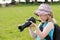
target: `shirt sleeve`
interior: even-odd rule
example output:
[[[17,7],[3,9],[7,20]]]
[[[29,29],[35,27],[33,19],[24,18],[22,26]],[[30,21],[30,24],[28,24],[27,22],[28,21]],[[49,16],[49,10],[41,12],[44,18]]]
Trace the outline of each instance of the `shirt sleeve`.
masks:
[[[48,22],[48,23],[44,29],[42,33],[43,37],[43,38],[47,36],[52,29],[54,28],[54,24],[52,22]]]

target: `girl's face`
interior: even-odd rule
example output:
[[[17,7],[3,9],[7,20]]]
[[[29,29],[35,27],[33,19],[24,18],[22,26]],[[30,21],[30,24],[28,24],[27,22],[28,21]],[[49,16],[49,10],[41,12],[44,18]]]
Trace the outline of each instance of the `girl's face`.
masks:
[[[48,15],[39,15],[39,17],[41,20],[42,21],[46,21],[48,17]]]

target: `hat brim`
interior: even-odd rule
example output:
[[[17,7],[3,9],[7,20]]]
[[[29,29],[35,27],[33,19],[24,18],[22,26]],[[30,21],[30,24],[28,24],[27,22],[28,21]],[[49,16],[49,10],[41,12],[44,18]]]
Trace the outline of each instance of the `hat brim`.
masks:
[[[45,15],[49,13],[49,12],[38,10],[37,11],[36,9],[35,14],[39,16],[40,15]]]

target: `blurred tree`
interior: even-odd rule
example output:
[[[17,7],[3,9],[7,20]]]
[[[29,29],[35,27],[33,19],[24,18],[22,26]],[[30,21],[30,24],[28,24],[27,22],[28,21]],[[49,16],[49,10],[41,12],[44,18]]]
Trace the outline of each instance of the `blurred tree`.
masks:
[[[53,3],[53,0],[51,0],[51,3]]]
[[[26,4],[29,4],[30,0],[26,0]]]
[[[37,0],[35,0],[35,3],[37,3]]]
[[[45,3],[48,3],[48,0],[45,0]]]
[[[12,3],[10,4],[15,5],[15,0],[12,0]]]

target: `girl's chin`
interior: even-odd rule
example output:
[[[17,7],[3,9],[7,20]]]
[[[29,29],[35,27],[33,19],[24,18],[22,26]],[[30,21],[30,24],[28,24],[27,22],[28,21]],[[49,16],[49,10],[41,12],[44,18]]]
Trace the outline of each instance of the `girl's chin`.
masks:
[[[45,21],[40,21],[43,22],[47,22]]]

